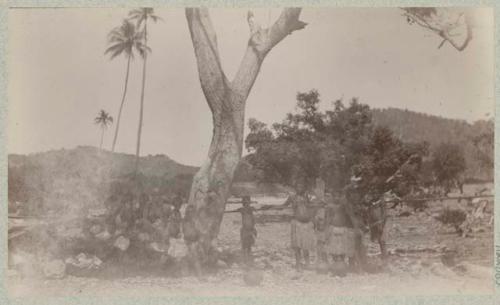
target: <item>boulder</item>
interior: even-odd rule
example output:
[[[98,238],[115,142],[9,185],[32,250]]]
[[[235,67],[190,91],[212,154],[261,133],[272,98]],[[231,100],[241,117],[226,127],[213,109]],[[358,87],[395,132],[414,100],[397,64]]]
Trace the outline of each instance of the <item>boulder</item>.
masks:
[[[94,224],[96,225],[92,225],[89,230],[91,234],[96,235],[100,233],[103,229],[100,224]]]
[[[110,239],[111,237],[111,235],[108,230],[104,230],[99,233],[95,235],[96,238],[102,241],[106,241]]]
[[[57,227],[56,233],[57,231],[57,235],[63,238],[70,239],[74,239],[83,238],[85,237],[85,233],[84,235],[82,228],[77,227],[71,228],[67,228],[62,226],[58,228]]]
[[[174,258],[179,259],[180,259],[187,256],[188,252],[188,251],[187,247],[185,243],[182,239],[171,239],[170,242],[170,246],[168,250],[168,255]]]
[[[162,253],[167,252],[169,247],[165,243],[159,242],[153,242],[149,244],[149,248],[153,250],[154,251]]]
[[[121,251],[125,251],[129,248],[130,244],[130,240],[129,239],[124,237],[125,236],[120,236],[115,240],[114,244],[114,248],[115,247],[121,250]]]
[[[219,259],[216,264],[216,267],[219,269],[226,269],[228,268],[228,264],[222,260]]]
[[[79,253],[75,258],[71,257],[65,260],[65,263],[81,269],[87,269],[98,268],[102,265],[102,261],[97,257],[95,255],[93,256],[89,256],[84,253]]]

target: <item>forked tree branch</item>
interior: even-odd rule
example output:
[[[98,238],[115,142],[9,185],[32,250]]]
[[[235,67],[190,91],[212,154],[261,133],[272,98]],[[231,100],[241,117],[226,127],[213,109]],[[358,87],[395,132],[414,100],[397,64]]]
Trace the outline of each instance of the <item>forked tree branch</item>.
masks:
[[[461,44],[457,43],[455,39],[453,39],[447,29],[441,28],[431,24],[425,17],[418,14],[413,13],[407,8],[402,8],[403,11],[405,11],[404,16],[408,17],[412,21],[416,23],[420,26],[427,29],[432,31],[444,39],[438,46],[439,49],[447,42],[451,44],[457,51],[462,51],[466,48],[473,37],[471,26],[471,20],[467,14],[460,16],[454,24],[456,26],[460,18],[465,18],[464,22],[466,27],[466,37]]]
[[[271,27],[262,29],[253,21],[253,15],[250,11],[248,15],[248,20],[250,31],[250,36],[246,52],[243,58],[239,68],[232,82],[233,92],[240,96],[240,100],[244,103],[244,101],[248,95],[254,83],[260,69],[260,67],[265,57],[270,50],[287,36],[293,32],[304,28],[307,24],[299,20],[301,8],[284,8],[280,16]]]
[[[232,106],[242,107],[254,83],[265,55],[278,43],[294,31],[304,28],[306,24],[298,19],[301,12],[301,8],[285,8],[275,23],[270,28],[262,29],[253,21],[253,13],[249,12],[248,21],[250,28],[250,36],[247,50],[233,81],[229,83],[223,71],[219,56],[216,34],[207,8],[186,8],[185,12],[188,23],[195,52],[201,85],[209,106],[214,114],[218,113],[224,107]],[[229,99],[233,104],[228,105]]]

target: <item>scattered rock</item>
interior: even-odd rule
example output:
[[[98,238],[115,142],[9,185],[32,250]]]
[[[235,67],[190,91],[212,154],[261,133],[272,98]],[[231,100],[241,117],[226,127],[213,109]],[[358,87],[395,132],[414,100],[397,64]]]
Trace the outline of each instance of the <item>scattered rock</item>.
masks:
[[[85,236],[81,228],[75,227],[77,228],[64,228],[62,227],[56,231],[59,237],[70,239],[84,238]]]
[[[93,256],[88,256],[84,253],[79,253],[75,258],[71,257],[65,260],[65,263],[81,269],[94,269],[98,268],[102,265],[102,261],[97,257],[95,255]]]
[[[450,269],[443,264],[439,262],[440,263],[435,263],[431,265],[430,270],[432,273],[438,276],[447,278],[451,278],[456,276],[456,274]]]
[[[96,224],[92,226],[91,226],[89,230],[91,234],[95,235],[99,234],[102,230],[102,229],[101,225],[97,224]]]
[[[94,236],[98,239],[102,241],[106,241],[110,239],[111,237],[111,235],[108,230],[105,230],[101,232]]]
[[[46,278],[55,279],[59,279],[64,277],[65,275],[66,267],[65,263],[61,260],[57,259],[59,260],[52,260],[47,262],[43,264],[43,273]]]
[[[228,268],[228,264],[222,260],[219,259],[216,264],[216,267],[219,269],[224,269]]]
[[[170,242],[170,246],[168,250],[168,255],[169,255],[174,258],[179,259],[180,259],[187,256],[188,252],[187,246],[186,246],[185,242],[181,239],[171,239]]]
[[[149,244],[149,247],[153,250],[157,252],[161,252],[162,253],[167,252],[169,247],[166,244],[158,242],[153,242]]]
[[[126,251],[130,245],[130,241],[129,239],[124,237],[125,236],[120,236],[115,240],[114,244],[114,248],[115,247],[121,250],[122,251]]]
[[[88,212],[88,217],[91,218],[95,218],[100,217],[106,215],[107,211],[107,209],[105,208],[95,208],[93,209],[89,209]]]

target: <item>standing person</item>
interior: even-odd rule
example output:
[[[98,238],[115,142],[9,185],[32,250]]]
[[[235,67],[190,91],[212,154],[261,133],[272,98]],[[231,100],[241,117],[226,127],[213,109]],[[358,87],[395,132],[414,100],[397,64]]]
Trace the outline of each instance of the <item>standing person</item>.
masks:
[[[252,261],[252,254],[251,249],[255,242],[257,236],[257,232],[255,226],[255,221],[253,213],[256,210],[250,206],[251,202],[250,196],[243,196],[242,201],[243,207],[239,208],[237,211],[241,213],[242,219],[242,226],[240,230],[240,237],[244,262],[248,263]]]
[[[182,221],[182,231],[184,240],[188,249],[188,260],[191,268],[194,268],[197,276],[201,276],[201,267],[199,255],[199,245],[200,233],[196,227],[194,220],[196,210],[194,205],[187,205],[184,217]]]
[[[365,209],[363,194],[364,193],[360,184],[361,178],[353,176],[350,183],[345,187],[344,192],[346,201],[345,202],[345,208],[353,224],[355,237],[355,255],[350,261],[351,266],[358,265],[362,268],[367,268],[367,262],[366,249],[363,240],[363,235],[367,230],[364,219]]]
[[[181,214],[180,209],[182,205],[182,198],[178,193],[172,200],[171,204],[173,208],[171,212],[170,216],[168,220],[168,229],[169,237],[172,238],[178,239],[180,236],[182,218]]]
[[[303,267],[309,267],[310,263],[310,251],[314,251],[316,246],[314,228],[312,221],[312,217],[306,192],[306,187],[304,183],[298,183],[297,188],[297,193],[289,197],[283,206],[291,206],[293,210],[293,217],[291,221],[291,246],[295,254],[296,266],[297,270],[302,270]],[[302,256],[304,259],[304,265],[302,265]]]
[[[317,271],[322,272],[326,271],[328,267],[328,259],[326,251],[326,245],[328,238],[328,226],[327,211],[326,204],[332,200],[331,195],[326,193],[324,200],[318,203],[319,207],[316,212],[313,221],[314,225],[314,229],[316,236],[316,245],[317,257],[316,261],[317,265]]]
[[[332,258],[332,264],[331,269],[334,275],[345,276],[346,272],[346,267],[345,262],[346,258],[353,258],[355,254],[355,234],[353,222],[347,210],[347,204],[342,196],[337,196],[336,198],[328,203],[327,213],[328,225],[328,235],[326,245],[326,251]]]

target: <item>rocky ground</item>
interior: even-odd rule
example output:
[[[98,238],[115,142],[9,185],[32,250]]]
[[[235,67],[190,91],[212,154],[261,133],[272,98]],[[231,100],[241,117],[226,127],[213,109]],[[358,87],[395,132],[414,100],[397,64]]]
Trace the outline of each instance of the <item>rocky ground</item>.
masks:
[[[391,210],[387,225],[389,257],[384,263],[380,260],[378,246],[367,239],[370,262],[381,268],[375,273],[349,273],[345,278],[317,273],[313,270],[306,270],[300,273],[293,269],[294,259],[289,247],[289,226],[281,212],[266,212],[258,215],[257,231],[258,235],[254,253],[257,274],[262,277],[261,285],[248,286],[243,279],[246,272],[238,263],[230,264],[220,262],[218,271],[199,279],[192,276],[171,277],[167,271],[157,267],[154,271],[132,266],[121,266],[119,272],[110,267],[108,272],[89,272],[83,276],[67,275],[59,280],[33,276],[24,276],[18,271],[10,270],[7,282],[8,293],[13,297],[28,295],[60,296],[67,295],[105,295],[116,294],[122,296],[208,295],[213,296],[275,296],[346,295],[469,294],[490,294],[493,290],[493,227],[488,223],[489,215],[477,226],[468,237],[460,237],[452,227],[444,226],[431,216],[448,205],[457,205],[457,202],[433,202],[425,212],[412,213],[408,216],[400,216],[405,210]],[[219,242],[220,247],[235,255],[239,254],[239,238],[240,214],[226,214],[222,225]]]

